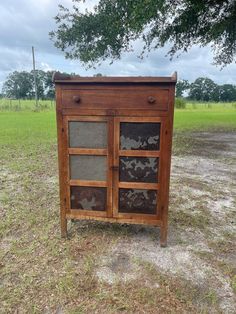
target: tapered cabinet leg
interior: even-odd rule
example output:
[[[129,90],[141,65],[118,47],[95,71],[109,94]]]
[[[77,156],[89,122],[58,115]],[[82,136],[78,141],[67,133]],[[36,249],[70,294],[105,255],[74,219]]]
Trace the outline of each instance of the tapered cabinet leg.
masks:
[[[61,217],[61,237],[63,238],[67,238],[67,221],[66,217]]]
[[[167,245],[167,225],[165,225],[161,227],[160,238],[160,246],[162,247],[166,247]]]

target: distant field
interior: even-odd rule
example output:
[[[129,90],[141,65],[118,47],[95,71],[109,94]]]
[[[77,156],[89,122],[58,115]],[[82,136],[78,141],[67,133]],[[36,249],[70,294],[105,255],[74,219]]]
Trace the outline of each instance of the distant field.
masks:
[[[7,99],[4,98],[0,99],[0,111],[34,111],[35,109],[35,100],[25,100]],[[51,110],[55,108],[55,101],[53,100],[39,100],[39,106],[40,110]]]
[[[34,100],[22,100],[19,102],[18,100],[0,99],[0,136],[5,142],[30,141],[35,136],[43,140],[49,141],[55,138],[56,134],[55,125],[55,101],[39,101],[40,108],[39,112],[35,111],[35,104]],[[186,131],[219,129],[236,130],[236,103],[208,103],[188,102],[186,108],[187,109],[175,109],[174,127],[176,131]]]
[[[179,131],[184,130],[211,130],[212,128],[223,129],[227,129],[236,130],[236,103],[188,103],[185,109],[175,109],[174,128]]]

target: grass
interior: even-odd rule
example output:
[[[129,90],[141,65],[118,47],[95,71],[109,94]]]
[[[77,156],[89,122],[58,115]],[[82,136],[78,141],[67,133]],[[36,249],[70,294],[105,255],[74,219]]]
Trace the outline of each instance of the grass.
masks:
[[[41,142],[55,142],[56,132],[56,125],[55,114],[53,111],[39,112],[32,112],[28,111],[16,112],[0,112],[0,119],[1,127],[0,132],[1,140],[1,144],[6,143],[10,145],[13,145],[21,143],[33,143],[36,139],[37,145]]]
[[[128,227],[98,223],[80,224],[72,223],[70,230],[70,241],[60,239],[59,227],[56,131],[55,113],[50,104],[37,113],[33,111],[33,102],[21,102],[21,109],[14,106],[8,108],[0,103],[1,110],[0,115],[0,219],[0,313],[61,313],[94,313],[153,313],[153,309],[158,313],[199,313],[195,305],[198,293],[194,287],[179,280],[163,276],[152,268],[145,270],[143,276],[128,283],[118,283],[112,286],[99,281],[95,275],[99,256],[109,251],[116,241],[125,242],[133,234],[132,227]],[[236,129],[236,111],[230,104],[208,108],[200,104],[194,107],[188,106],[186,110],[175,110],[175,129],[178,132],[213,128]],[[171,218],[176,224],[181,225],[185,228],[190,223],[204,231],[206,222],[201,214],[194,219],[182,211]],[[202,302],[209,302],[211,306],[217,302],[214,291],[206,291],[205,298]],[[156,279],[161,287],[144,286],[145,279],[153,283]],[[235,276],[231,283],[235,290]],[[205,297],[200,293],[201,299]]]
[[[203,103],[193,103],[195,104],[188,103],[186,109],[176,109],[175,112],[174,127],[176,131],[187,131],[202,130],[221,129],[229,129],[236,130],[236,108],[234,103],[210,103],[209,107]]]
[[[22,141],[26,141],[34,135],[42,139],[52,140],[53,136],[55,139],[55,115],[54,102],[50,101],[40,101],[40,112],[34,112],[35,108],[34,100],[21,100],[21,108],[17,108],[18,100],[11,100],[12,105],[10,106],[10,99],[0,99],[1,136],[4,136],[6,142]],[[218,129],[236,130],[236,103],[193,103],[188,103],[186,109],[175,109],[174,128],[176,132],[183,131],[205,130]],[[30,137],[29,132],[34,132]]]
[[[22,100],[12,99],[0,98],[0,111],[35,111],[35,100]],[[39,100],[38,104],[39,110],[51,110],[55,108],[55,101],[53,100]]]

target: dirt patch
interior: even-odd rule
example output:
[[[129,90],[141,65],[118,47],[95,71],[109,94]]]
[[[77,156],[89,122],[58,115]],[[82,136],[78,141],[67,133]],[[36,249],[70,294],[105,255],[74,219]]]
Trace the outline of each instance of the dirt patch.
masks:
[[[8,236],[4,237],[1,241],[0,246],[1,250],[5,253],[9,251],[11,248],[13,242],[17,240],[15,237],[11,236]]]
[[[214,131],[212,132],[182,132],[174,134],[174,143],[173,147],[175,155],[181,155],[181,156],[185,155],[198,156],[216,159],[222,158],[232,158],[235,162],[236,157],[234,153],[236,149],[236,132],[220,132]]]
[[[103,257],[97,272],[99,279],[104,280],[110,284],[120,280],[123,281],[138,279],[144,271],[143,264],[148,262],[155,266],[157,270],[166,274],[182,278],[187,281],[191,281],[192,285],[202,290],[204,294],[200,296],[203,298],[214,291],[221,308],[225,313],[233,313],[236,305],[235,298],[230,282],[230,278],[224,275],[217,269],[211,265],[211,261],[206,262],[197,256],[196,252],[210,252],[211,250],[208,246],[205,238],[191,231],[179,232],[176,241],[176,230],[170,230],[169,239],[169,246],[165,249],[160,248],[158,242],[159,238],[157,232],[155,241],[151,238],[147,228],[146,232],[141,235],[136,235],[131,237],[125,242],[123,241],[116,244],[108,255]],[[139,264],[138,268],[133,262],[131,266],[127,267],[127,263],[119,263],[119,271],[111,267],[111,261],[117,263],[117,255],[125,256],[125,260],[139,260]],[[191,242],[194,238],[195,242]],[[124,267],[122,272],[123,265]]]
[[[131,255],[123,250],[115,249],[110,256],[107,256],[101,261],[102,265],[97,272],[99,279],[104,281],[110,284],[113,284],[121,280],[121,281],[126,282],[138,278],[140,269],[139,268],[135,263]]]
[[[229,133],[221,132],[204,132],[198,133],[196,132],[192,134],[192,138],[198,141],[201,150],[200,154],[203,156],[204,155],[209,156],[209,154],[212,155],[224,157],[231,157],[235,158],[236,144],[236,133],[234,132],[227,132]]]
[[[236,198],[236,164],[233,158],[228,158],[236,155],[236,134],[221,134],[199,133],[193,135],[198,143],[198,154],[174,156],[172,160],[170,203],[170,226],[168,247],[164,249],[160,248],[158,243],[159,237],[159,231],[146,226],[142,232],[136,231],[125,240],[116,243],[108,254],[100,259],[97,275],[99,279],[108,282],[132,280],[139,277],[143,271],[142,264],[146,262],[151,263],[160,272],[189,281],[203,292],[202,301],[210,300],[219,304],[219,311],[226,313],[235,313],[236,301],[232,286],[232,274],[223,273],[216,263],[223,260],[216,243],[222,241],[227,250],[234,245],[232,241],[236,234],[235,216],[236,212],[235,202]],[[224,263],[235,270],[236,257],[235,252],[230,251],[229,257],[224,256]],[[129,261],[140,260],[138,266]],[[201,259],[201,254],[210,258]],[[223,150],[221,142],[225,145]],[[211,246],[212,241],[216,246]],[[216,159],[211,157],[218,155]]]
[[[208,158],[198,157],[188,157],[185,156],[181,157],[174,157],[172,164],[171,193],[171,200],[170,200],[172,207],[177,201],[178,205],[178,212],[182,210],[189,214],[198,212],[202,213],[202,219],[208,217],[212,223],[206,226],[216,237],[221,237],[223,232],[229,232],[236,233],[236,228],[235,219],[231,219],[236,215],[235,199],[236,201],[236,164],[227,164],[227,159],[219,161]]]

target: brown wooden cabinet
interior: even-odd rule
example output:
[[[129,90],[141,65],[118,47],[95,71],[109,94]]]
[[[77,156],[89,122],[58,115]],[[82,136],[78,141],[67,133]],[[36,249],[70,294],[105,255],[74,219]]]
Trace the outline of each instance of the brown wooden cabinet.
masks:
[[[170,77],[99,77],[87,78],[67,76],[55,72],[57,121],[61,211],[61,228],[62,236],[67,236],[67,219],[93,219],[114,222],[157,225],[161,228],[160,244],[166,246],[171,150],[176,73]]]

